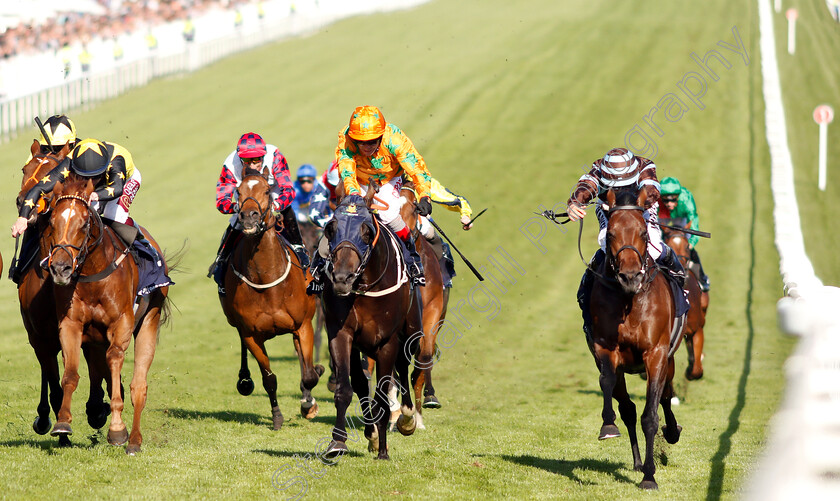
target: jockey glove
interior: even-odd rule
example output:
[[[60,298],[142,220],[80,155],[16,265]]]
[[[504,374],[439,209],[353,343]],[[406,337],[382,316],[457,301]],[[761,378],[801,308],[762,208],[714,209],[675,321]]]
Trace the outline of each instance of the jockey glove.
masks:
[[[422,216],[429,216],[432,212],[432,207],[430,198],[427,196],[423,196],[417,204],[417,212]]]

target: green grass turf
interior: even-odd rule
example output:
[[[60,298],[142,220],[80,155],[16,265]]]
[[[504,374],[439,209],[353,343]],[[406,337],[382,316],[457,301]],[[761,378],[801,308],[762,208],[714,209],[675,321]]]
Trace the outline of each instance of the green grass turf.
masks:
[[[373,499],[422,498],[632,499],[641,497],[626,436],[599,443],[601,401],[597,371],[583,339],[575,293],[583,266],[578,256],[576,233],[557,231],[531,213],[565,200],[581,170],[638,125],[656,144],[660,177],[675,175],[694,192],[701,212],[701,227],[714,236],[698,245],[713,286],[708,322],[704,380],[688,384],[683,378],[686,350],[677,353],[677,390],[683,402],[674,412],[684,429],[678,445],[656,441],[658,499],[737,499],[759,458],[773,410],[779,405],[784,383],[782,365],[794,341],[777,333],[774,304],[782,292],[775,249],[754,2],[629,2],[528,0],[517,2],[465,0],[457,2],[435,1],[414,10],[343,20],[310,37],[286,41],[238,55],[190,75],[159,81],[73,117],[80,134],[119,142],[130,149],[143,173],[143,185],[131,212],[170,252],[189,244],[170,296],[177,307],[170,326],[162,331],[151,375],[142,454],[131,459],[85,423],[86,376],[74,398],[74,447],[64,449],[31,431],[39,389],[37,364],[22,329],[13,284],[0,286],[0,411],[3,496],[22,499],[82,496],[89,498],[284,498],[297,489],[278,492],[271,484],[306,477],[306,496],[319,500],[351,495]],[[269,404],[259,384],[251,397],[235,393],[239,342],[222,315],[212,281],[203,277],[228,218],[214,210],[214,189],[220,166],[241,133],[254,129],[286,154],[293,170],[304,162],[324,168],[332,158],[338,132],[356,105],[375,104],[413,139],[436,178],[487,212],[470,233],[459,232],[456,217],[436,213],[438,221],[475,265],[490,275],[495,258],[511,275],[479,285],[460,262],[449,317],[461,316],[461,337],[444,348],[434,376],[443,408],[425,412],[427,429],[407,438],[390,434],[391,462],[372,461],[363,444],[350,442],[351,453],[336,465],[307,475],[298,463],[330,434],[335,411],[324,381],[313,390],[322,412],[312,423],[297,416],[299,372],[289,336],[268,343],[286,423],[281,431],[271,432]],[[827,243],[828,215],[839,181],[830,175],[825,200],[802,197],[812,256],[825,281],[840,275]],[[702,111],[677,86],[689,72],[703,73],[689,56],[715,49],[725,55],[732,68],[717,67],[719,81],[708,80]],[[30,136],[0,146],[0,161],[7,166],[1,201],[13,222],[12,201]],[[672,108],[671,122],[655,114],[661,137],[643,119],[670,94],[680,97],[687,109]],[[748,49],[748,63],[717,42],[734,43],[733,26]],[[595,219],[586,219],[583,253],[588,257],[595,248]],[[837,77],[837,70],[796,58],[811,74]],[[644,400],[644,382],[631,377],[628,388],[640,410]],[[809,136],[790,135],[794,149],[806,155],[817,129]],[[8,264],[14,243],[0,239],[0,250]],[[824,38],[837,37],[828,24],[817,23]],[[786,91],[795,70],[783,67]],[[521,272],[500,256],[510,254]]]

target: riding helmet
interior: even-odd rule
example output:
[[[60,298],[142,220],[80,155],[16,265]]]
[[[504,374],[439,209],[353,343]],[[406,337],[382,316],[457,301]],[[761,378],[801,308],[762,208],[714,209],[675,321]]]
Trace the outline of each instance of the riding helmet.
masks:
[[[237,154],[240,158],[256,158],[265,156],[266,152],[266,144],[263,139],[258,133],[250,132],[242,135],[239,140],[236,148]]]
[[[74,124],[66,115],[53,115],[47,119],[44,124],[44,129],[39,138],[39,143],[43,145],[62,146],[67,143],[73,144],[76,140],[76,129]],[[43,132],[46,132],[47,138],[44,137]]]
[[[99,175],[106,171],[110,160],[110,156],[104,144],[96,139],[89,138],[81,141],[76,145],[71,154],[71,167],[74,172],[84,177],[91,177]]]
[[[315,178],[317,175],[317,170],[313,165],[309,164],[302,164],[298,169],[296,174],[296,178],[300,179],[301,178]]]
[[[386,123],[384,117],[379,109],[374,106],[360,106],[355,109],[350,120],[348,134],[352,139],[359,141],[369,141],[380,137],[385,133]]]
[[[613,148],[603,158],[601,164],[601,182],[606,186],[610,188],[614,188],[626,186],[636,183],[640,172],[638,160],[632,152],[625,148]]]

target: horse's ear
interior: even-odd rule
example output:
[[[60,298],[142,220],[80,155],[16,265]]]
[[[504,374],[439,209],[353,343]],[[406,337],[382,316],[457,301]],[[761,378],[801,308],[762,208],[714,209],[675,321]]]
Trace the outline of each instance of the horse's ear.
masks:
[[[86,192],[88,199],[94,190],[94,182],[93,178],[88,178],[85,188],[85,194]]]
[[[324,228],[324,235],[329,243],[332,241],[335,235],[335,227],[338,223],[333,218]]]
[[[610,189],[607,193],[606,196],[606,200],[607,204],[611,207],[615,206],[616,200],[616,195],[614,190]]]
[[[637,205],[643,208],[648,197],[645,187],[642,187],[639,192],[637,200]]]
[[[264,166],[262,170],[261,174],[265,179],[269,179],[269,170],[268,166]]]
[[[340,205],[341,201],[344,197],[345,196],[344,183],[342,179],[339,179],[339,181],[335,188],[336,198],[336,205]]]
[[[30,148],[31,153],[33,156],[39,152],[40,150],[40,145],[38,141],[37,140],[33,140],[33,142]]]
[[[64,144],[64,145],[60,151],[60,155],[66,157],[70,152],[71,148],[69,142]]]
[[[365,205],[369,208],[371,207],[373,199],[376,193],[376,191],[374,190],[372,185],[370,185],[368,190],[364,197]]]

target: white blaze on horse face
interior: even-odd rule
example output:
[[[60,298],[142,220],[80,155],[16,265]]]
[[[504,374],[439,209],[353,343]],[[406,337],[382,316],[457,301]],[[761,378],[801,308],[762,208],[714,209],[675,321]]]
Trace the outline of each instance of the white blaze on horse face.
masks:
[[[248,181],[246,184],[248,188],[253,190],[255,187],[255,186],[259,184],[259,180],[255,179],[250,179],[252,180],[248,180]]]

